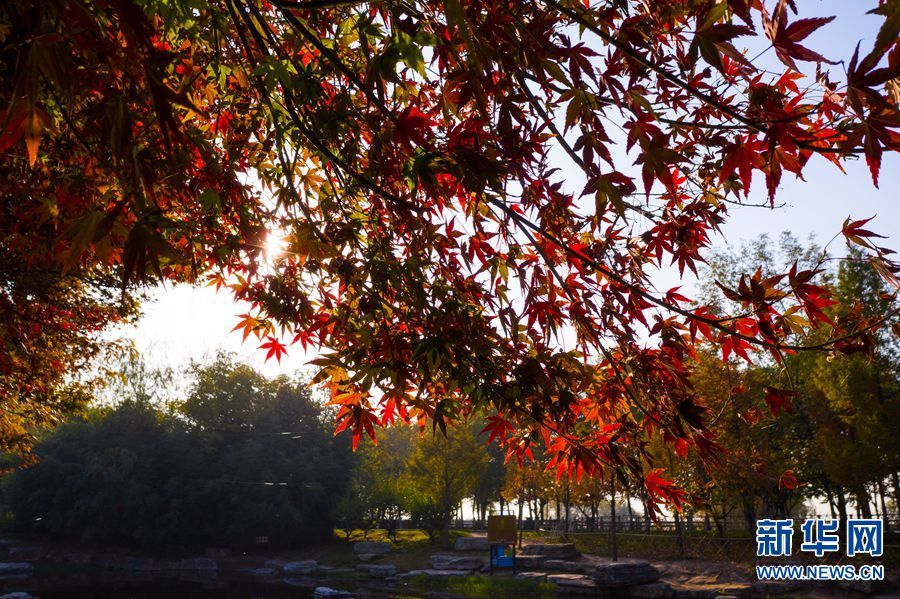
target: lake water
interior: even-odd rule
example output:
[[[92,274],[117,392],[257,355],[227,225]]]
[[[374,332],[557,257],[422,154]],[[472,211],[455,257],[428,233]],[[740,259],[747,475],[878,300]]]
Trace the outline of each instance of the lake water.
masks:
[[[276,586],[263,583],[195,583],[183,581],[166,581],[156,580],[135,585],[115,586],[93,586],[68,588],[35,590],[31,591],[42,599],[187,599],[191,598],[204,599],[218,598],[223,599],[271,599],[304,598],[313,596],[311,590],[283,585]]]
[[[325,586],[345,590],[354,590],[352,584],[345,581],[330,583],[325,580],[318,580],[302,586],[293,586],[280,581],[267,582],[261,581],[194,581],[157,579],[124,582],[99,579],[81,581],[25,579],[0,581],[0,594],[22,590],[42,599],[255,599],[300,599],[313,597],[313,586]],[[394,593],[365,589],[364,596],[368,598],[390,598]],[[403,597],[416,596],[404,591]]]

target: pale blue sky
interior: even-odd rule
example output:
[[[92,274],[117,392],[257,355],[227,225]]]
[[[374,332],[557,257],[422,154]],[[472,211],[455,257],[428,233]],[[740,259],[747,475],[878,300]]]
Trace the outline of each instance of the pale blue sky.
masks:
[[[861,219],[877,215],[869,228],[888,236],[881,245],[900,248],[900,156],[885,156],[878,190],[873,187],[864,159],[854,160],[846,165],[846,175],[822,158],[813,158],[805,172],[805,183],[786,173],[777,198],[787,206],[777,209],[732,207],[721,237],[714,240],[716,246],[752,239],[764,233],[776,234],[788,229],[802,239],[814,233],[822,244],[838,233],[845,218]],[[234,304],[226,291],[216,294],[211,288],[169,287],[152,290],[153,301],[145,305],[145,314],[138,325],[123,332],[152,363],[182,368],[192,358],[202,359],[221,348],[238,352],[269,375],[301,368],[309,356],[303,355],[297,345],[279,365],[273,360],[263,364],[263,355],[252,338],[242,345],[240,334],[229,332],[237,321],[236,315],[246,311],[246,307]],[[809,37],[803,44],[829,57],[849,60],[858,41],[862,40],[863,52],[870,47],[881,18],[864,14],[878,3],[846,0],[799,0],[797,4],[803,17],[837,15],[837,20]],[[659,274],[657,285],[663,289],[679,285],[689,288],[694,284],[692,279],[679,280],[677,271],[669,269]],[[756,174],[750,202],[761,203],[766,199],[763,178]],[[774,70],[782,70],[770,49],[758,60]],[[567,171],[574,192],[580,191],[579,174]],[[840,238],[830,249],[838,255],[845,250]],[[843,65],[835,65],[833,79],[842,80]],[[561,156],[559,167],[571,171]],[[750,49],[754,55],[762,47]]]

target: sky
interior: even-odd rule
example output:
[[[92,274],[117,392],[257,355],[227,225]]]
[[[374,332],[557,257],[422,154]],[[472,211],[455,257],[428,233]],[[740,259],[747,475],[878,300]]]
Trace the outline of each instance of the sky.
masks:
[[[881,170],[880,189],[874,187],[864,160],[860,158],[846,164],[846,175],[821,157],[814,157],[804,170],[805,182],[786,173],[778,194],[778,201],[787,203],[783,208],[731,207],[729,218],[712,244],[719,248],[768,233],[775,239],[781,231],[789,230],[802,240],[813,234],[822,245],[839,233],[845,218],[859,219],[875,217],[868,228],[887,236],[881,245],[900,249],[900,157],[886,154]],[[297,345],[280,362],[263,360],[264,353],[253,336],[243,343],[239,332],[230,332],[238,320],[237,315],[247,311],[246,305],[234,304],[226,289],[218,293],[213,288],[167,285],[148,290],[151,300],[144,305],[144,315],[135,326],[120,330],[152,364],[184,370],[192,359],[203,360],[219,350],[233,351],[268,375],[301,371],[312,355],[303,354]],[[863,50],[870,48],[881,19],[864,13],[878,2],[835,0],[797,0],[802,17],[837,15],[836,21],[816,32],[804,41],[805,45],[830,57],[849,59],[858,41]],[[665,269],[656,276],[657,288],[664,289],[680,285],[689,290],[697,283],[692,277],[680,279],[676,269]],[[762,176],[756,172],[750,203],[764,203],[766,195]],[[759,59],[775,70],[783,69],[770,50]],[[580,191],[579,174],[573,170],[565,173],[573,182],[571,191]],[[846,249],[839,237],[829,249],[834,254],[842,254]],[[834,79],[842,80],[843,65],[837,64]],[[561,156],[560,168],[572,170]]]

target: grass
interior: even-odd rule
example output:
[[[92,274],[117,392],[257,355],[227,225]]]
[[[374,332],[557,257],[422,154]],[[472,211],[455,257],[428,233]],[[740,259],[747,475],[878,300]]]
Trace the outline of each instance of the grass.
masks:
[[[429,577],[423,575],[407,579],[404,584],[415,590],[425,590],[434,592],[449,593],[477,599],[517,599],[523,597],[538,599],[555,599],[557,595],[556,585],[549,583],[543,583],[506,577],[494,576],[465,576]]]

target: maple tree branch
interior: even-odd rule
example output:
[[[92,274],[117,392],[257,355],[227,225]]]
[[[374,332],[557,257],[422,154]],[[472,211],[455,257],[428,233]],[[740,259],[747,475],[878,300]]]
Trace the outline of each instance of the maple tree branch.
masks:
[[[731,131],[742,131],[746,129],[746,126],[742,125],[735,125],[723,123],[704,123],[696,121],[689,121],[666,118],[666,117],[657,116],[656,118],[661,122],[671,125],[683,127],[700,128]]]
[[[376,97],[366,87],[362,81],[335,53],[324,45],[313,32],[308,29],[289,11],[281,10],[282,14],[293,28],[297,30],[306,39],[340,71],[351,81],[356,88],[390,120],[396,126],[398,123],[397,117]]]
[[[703,317],[658,298],[654,295],[627,282],[621,277],[581,252],[572,249],[531,221],[515,212],[503,202],[489,196],[489,201],[498,206],[518,223],[540,234],[574,257],[591,265],[594,269],[660,307],[705,324],[749,343],[775,349],[803,350],[817,348],[802,346],[775,344],[742,334],[723,325],[720,321]],[[707,94],[700,92],[666,70],[645,59],[631,49],[586,20],[576,12],[560,5],[554,0],[545,1],[572,18],[630,57],[643,64],[661,76],[726,114],[759,132],[766,132],[760,126]],[[347,166],[305,127],[295,108],[292,95],[287,86],[282,82],[283,91],[289,102],[285,105],[298,127],[311,142],[331,160],[343,168],[368,189],[391,202],[400,203],[408,208],[414,208],[408,202],[389,192]],[[255,26],[244,17],[244,21],[262,49],[266,46]],[[371,100],[358,77],[348,75],[353,84]],[[376,100],[374,105],[389,118],[394,115],[382,104]],[[350,70],[338,60],[337,66],[347,75]],[[840,341],[833,340],[822,345],[826,347]],[[306,30],[301,26],[301,33]],[[823,148],[812,148],[819,151]]]
[[[596,332],[593,328],[588,328],[589,332],[595,344],[600,350],[613,370],[616,377],[620,382],[625,393],[636,407],[656,424],[661,427],[666,428],[654,415],[649,412],[635,396],[626,382],[626,380],[618,365],[609,351],[603,344]],[[578,298],[573,295],[570,287],[558,271],[556,267],[551,261],[543,248],[537,242],[532,233],[527,229],[522,229],[526,236],[535,248],[541,255],[551,272],[560,284],[560,286],[572,302],[577,302]]]
[[[734,337],[755,345],[774,350],[809,351],[823,349],[857,336],[862,332],[876,327],[891,317],[900,313],[900,307],[875,323],[849,334],[817,344],[809,346],[790,344],[773,343],[743,334],[722,324],[722,321],[701,316],[665,301],[629,282],[611,270],[580,251],[573,249],[535,223],[514,211],[504,203],[492,197],[488,197],[489,201],[500,208],[520,225],[530,229],[556,245],[566,253],[589,265],[602,275],[624,286],[653,304],[693,320],[700,322]]]
[[[286,101],[284,105],[298,129],[310,142],[316,150],[320,152],[330,161],[346,172],[355,180],[368,190],[382,198],[417,213],[423,213],[424,209],[409,202],[382,187],[354,169],[327,147],[327,145],[314,134],[297,111],[293,95],[287,81],[282,81],[279,74],[283,94]],[[248,60],[253,64],[257,64],[235,13],[239,13],[240,19],[253,36],[261,51],[268,55],[268,48],[257,29],[244,13],[233,8],[237,0],[229,0],[227,3],[236,27],[244,45]],[[256,76],[257,88],[271,108],[272,101],[269,93],[261,79]]]
[[[306,0],[302,1],[298,0],[275,0],[271,3],[278,8],[288,8],[294,10],[309,10],[326,8],[336,8],[351,5],[366,4],[371,3],[364,0]]]
[[[719,100],[713,96],[702,91],[653,62],[585,18],[583,14],[560,4],[555,0],[543,0],[547,5],[553,7],[596,35],[628,57],[644,66],[671,83],[679,87],[691,95],[724,114],[741,123],[748,128],[758,133],[768,133],[767,127],[763,124],[749,118]],[[802,141],[797,141],[797,146],[813,152],[828,153],[865,153],[865,148],[826,148],[818,147]]]
[[[579,12],[561,5],[555,0],[544,0],[547,5],[564,14],[599,37],[604,41],[619,50],[626,56],[636,61],[705,103],[758,132],[765,132],[764,128],[750,119],[706,93],[699,90],[660,66],[654,63],[589,21]]]
[[[578,167],[586,174],[590,175],[592,169],[589,168],[568,142],[533,93],[528,87],[521,74],[517,74],[517,82],[519,86],[528,98],[530,104],[540,116],[544,119],[545,123],[554,135],[560,145]],[[653,214],[639,206],[623,201],[622,204],[626,207],[639,213],[647,218],[652,220],[654,216]]]

